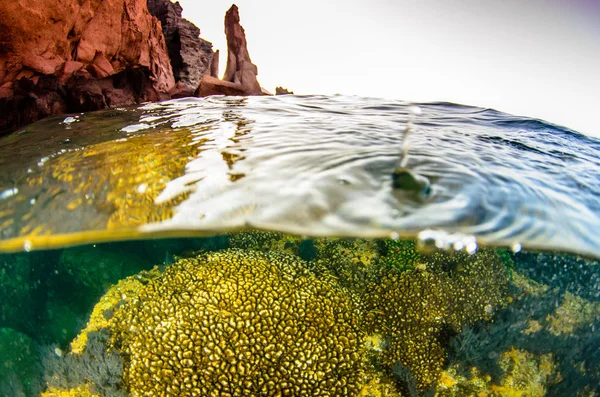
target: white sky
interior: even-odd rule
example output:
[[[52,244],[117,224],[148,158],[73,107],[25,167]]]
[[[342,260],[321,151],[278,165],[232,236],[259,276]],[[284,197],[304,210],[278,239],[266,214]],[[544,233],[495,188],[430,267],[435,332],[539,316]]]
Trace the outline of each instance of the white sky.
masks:
[[[445,101],[492,108],[514,114],[540,118],[600,138],[600,0],[350,0],[309,0],[297,1],[273,0],[237,0],[242,25],[245,29],[252,61],[258,66],[260,84],[271,92],[279,84],[299,94],[350,94],[414,101]],[[223,22],[225,12],[232,4],[231,0],[180,0],[185,17],[201,28],[201,37],[213,43],[213,49],[221,49],[220,72],[224,71],[226,63],[226,45]]]

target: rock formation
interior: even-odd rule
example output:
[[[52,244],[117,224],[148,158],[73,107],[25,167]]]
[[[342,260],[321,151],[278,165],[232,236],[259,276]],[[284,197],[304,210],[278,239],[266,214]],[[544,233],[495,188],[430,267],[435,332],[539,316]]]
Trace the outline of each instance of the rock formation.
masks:
[[[0,4],[0,133],[55,113],[94,110],[105,107],[163,98],[175,83],[163,35],[158,20],[149,14],[145,0],[84,0],[74,1],[26,0],[22,1],[7,1]]]
[[[218,78],[219,68],[219,58],[220,54],[219,50],[217,50],[213,52],[213,56],[210,68],[210,76],[213,77]]]
[[[245,88],[240,84],[227,81],[221,80],[213,76],[205,75],[202,79],[196,95],[202,97],[216,95],[238,96],[242,96],[247,95]]]
[[[244,31],[239,22],[238,8],[233,4],[225,16],[225,28],[228,44],[228,59],[224,80],[218,80],[218,51],[213,53],[211,43],[200,38],[200,30],[190,22],[182,18],[182,6],[169,0],[21,0],[0,2],[0,135],[47,116],[63,113],[92,111],[108,107],[194,95],[255,95],[268,94],[257,82],[257,68],[250,60]]]
[[[225,18],[225,31],[228,47],[228,56],[226,69],[223,80],[241,84],[249,95],[261,95],[262,91],[261,87],[257,80],[258,68],[251,61],[249,54],[244,30],[240,23],[238,8],[234,3],[227,12]]]
[[[154,16],[159,19],[162,25],[162,30],[165,37],[172,68],[177,86],[177,96],[192,95],[198,87],[202,76],[209,74],[213,57],[212,44],[200,37],[200,29],[187,20],[182,18],[182,8],[178,2],[173,3],[169,0],[147,0],[149,12]]]
[[[292,95],[295,93],[283,87],[279,86],[277,86],[275,90],[275,95]]]

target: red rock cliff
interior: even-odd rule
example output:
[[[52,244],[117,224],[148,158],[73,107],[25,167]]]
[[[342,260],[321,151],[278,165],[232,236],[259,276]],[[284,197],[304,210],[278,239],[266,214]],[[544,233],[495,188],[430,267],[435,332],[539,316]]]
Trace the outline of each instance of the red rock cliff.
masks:
[[[172,88],[175,83],[160,23],[149,14],[145,0],[89,0],[67,1],[43,0],[0,1],[0,131],[10,129],[52,114],[64,112],[92,110],[108,106],[144,100],[155,100]]]
[[[223,80],[219,80],[216,76],[218,67],[218,55],[213,61],[211,73],[203,76],[198,91],[195,93],[199,96],[220,95],[261,95],[269,93],[262,89],[257,79],[258,69],[252,62],[250,58],[244,30],[240,23],[238,7],[234,4],[227,12],[225,18],[225,30],[227,41],[228,50],[227,55],[227,65]]]
[[[251,61],[247,46],[247,43],[244,30],[240,23],[238,7],[234,4],[227,12],[225,18],[225,30],[228,46],[228,54],[226,70],[223,79],[230,82],[239,83],[243,85],[249,94],[261,94],[262,90],[257,80],[258,69]]]

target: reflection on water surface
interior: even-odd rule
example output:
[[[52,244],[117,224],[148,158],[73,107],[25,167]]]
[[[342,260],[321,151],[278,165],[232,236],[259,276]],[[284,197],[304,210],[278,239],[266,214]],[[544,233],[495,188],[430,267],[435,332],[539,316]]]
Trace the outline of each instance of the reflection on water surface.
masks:
[[[39,249],[96,241],[198,233],[204,234],[249,227],[302,234],[365,237],[414,236],[427,227],[476,237],[483,244],[560,250],[598,256],[600,189],[598,176],[589,170],[598,169],[599,141],[540,121],[515,117],[490,110],[443,103],[420,105],[421,114],[411,116],[410,107],[404,102],[342,96],[289,96],[257,98],[189,98],[142,106],[45,120],[0,141],[1,151],[0,198],[1,250]],[[413,127],[406,166],[415,176],[430,183],[424,196],[395,188],[392,178],[400,160],[403,134],[412,116]]]

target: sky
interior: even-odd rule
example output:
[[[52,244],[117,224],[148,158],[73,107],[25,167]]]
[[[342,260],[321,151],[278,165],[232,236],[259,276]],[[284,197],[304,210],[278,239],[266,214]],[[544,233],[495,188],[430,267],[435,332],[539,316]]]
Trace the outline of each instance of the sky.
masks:
[[[396,99],[415,102],[444,101],[491,108],[513,114],[538,118],[600,138],[600,0],[370,0],[313,0],[293,1],[271,0],[238,0],[241,23],[245,30],[250,55],[259,72],[258,79],[262,86],[272,92],[278,84],[300,94],[343,94]],[[184,10],[182,15],[199,27],[203,38],[213,43],[213,49],[220,49],[220,73],[224,71],[227,57],[223,21],[225,13],[233,2],[224,0],[179,0]]]

